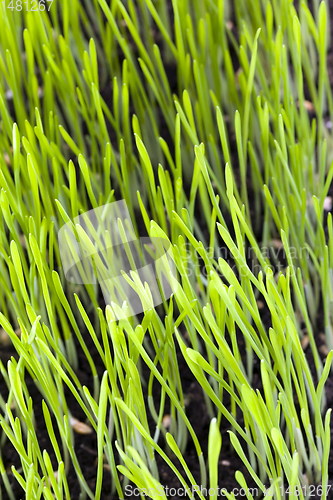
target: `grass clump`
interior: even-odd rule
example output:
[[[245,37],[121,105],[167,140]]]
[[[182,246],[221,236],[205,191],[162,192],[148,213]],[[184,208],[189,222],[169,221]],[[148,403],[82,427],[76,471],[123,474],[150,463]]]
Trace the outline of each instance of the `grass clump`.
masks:
[[[12,499],[127,498],[132,486],[166,497],[161,468],[165,462],[189,497],[203,498],[206,487],[212,500],[224,486],[219,459],[230,445],[245,467],[234,471],[235,483],[245,490],[248,500],[265,495],[280,500],[289,494],[307,499],[315,492],[324,500],[329,493],[330,415],[325,390],[332,364],[333,230],[329,196],[333,174],[332,136],[328,123],[333,123],[333,98],[326,61],[330,44],[328,3],[302,1],[297,9],[290,1],[164,0],[70,2],[54,0],[47,10],[10,9],[3,1],[0,36],[0,319],[3,349],[10,352],[8,363],[1,361],[2,388],[7,386],[0,398],[2,496]],[[130,221],[118,218],[115,232],[121,236],[121,253],[134,265],[132,240],[146,235],[158,244],[145,247],[149,256],[163,255],[160,266],[172,292],[154,303],[153,291],[132,265],[123,283],[139,296],[142,314],[131,314],[127,292],[105,281],[103,291],[124,297],[118,302],[103,300],[98,275],[113,276],[104,264],[117,256],[111,252],[114,228],[105,225],[103,207],[125,199]],[[204,407],[211,423],[204,443],[199,438],[188,408],[183,366],[202,389]],[[91,259],[77,266],[77,283],[66,279],[59,233],[66,224],[74,238],[67,236],[69,254],[77,265],[76,242]],[[93,435],[96,462],[93,479],[85,477],[77,441]],[[198,473],[188,464],[191,448],[195,450]],[[92,229],[86,213],[95,210],[98,226]],[[15,451],[16,466],[4,458],[10,446]],[[319,328],[324,330],[325,357],[319,349]],[[41,443],[40,424],[47,430],[48,445]],[[88,372],[89,383],[82,383],[82,371]],[[236,496],[233,490],[224,492],[230,500]]]

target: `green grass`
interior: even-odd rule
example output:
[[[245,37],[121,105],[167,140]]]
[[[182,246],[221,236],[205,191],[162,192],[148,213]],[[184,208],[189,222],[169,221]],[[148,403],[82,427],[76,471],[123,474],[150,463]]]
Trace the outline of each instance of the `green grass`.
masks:
[[[211,499],[216,499],[220,451],[230,442],[261,492],[273,484],[269,497],[283,499],[283,485],[309,499],[309,485],[322,485],[322,500],[327,496],[331,409],[326,406],[325,385],[332,363],[333,229],[331,212],[324,223],[324,205],[333,177],[332,135],[324,122],[333,120],[333,97],[327,69],[327,52],[330,45],[328,3],[302,1],[297,13],[292,1],[172,0],[173,21],[165,0],[71,2],[54,0],[49,12],[1,9],[0,44],[0,322],[17,354],[0,370],[9,392],[0,399],[2,489],[13,500],[13,481],[20,483],[26,499],[69,499],[68,473],[72,463],[80,484],[80,498],[102,499],[103,476],[111,475],[114,498],[124,498],[129,479],[146,490],[162,487],[156,457],[160,454],[187,490],[197,483],[185,459],[187,443],[193,441],[201,471],[200,485],[212,488]],[[64,278],[57,233],[66,222],[90,246],[89,235],[72,220],[86,211],[122,199],[126,201],[137,237],[144,226],[149,237],[161,237],[169,243],[178,277],[169,276],[174,295],[153,309],[150,291],[133,272],[129,281],[145,305],[140,319],[102,301],[98,284],[75,285]],[[70,391],[85,415],[88,430],[96,434],[98,458],[95,487],[88,486],[77,456],[72,416],[65,396]],[[177,356],[179,351],[202,389],[211,423],[205,455],[186,410],[184,389]],[[40,443],[26,376],[33,378],[43,400],[42,409],[54,454],[53,462]],[[78,344],[85,355],[92,382],[90,391],[78,379]],[[21,468],[5,469],[2,456],[10,442],[20,458]],[[323,363],[315,341],[322,313],[328,354]],[[278,239],[285,252],[287,268],[276,273],[278,261],[270,250]],[[312,374],[301,342],[307,336],[317,375]],[[100,379],[89,347],[91,338],[105,372]],[[261,392],[254,387],[253,363],[260,364]],[[230,423],[229,435],[221,438],[222,417]],[[234,477],[241,487],[247,488],[244,476],[237,470]],[[260,299],[271,322],[270,328],[257,304]],[[168,430],[162,425],[168,403],[170,418]],[[95,250],[102,245],[103,236],[96,233]],[[143,364],[149,366],[149,380],[143,380]],[[231,406],[226,406],[226,392],[231,396]],[[240,344],[245,342],[245,356],[241,354]],[[176,83],[170,87],[171,74]]]

